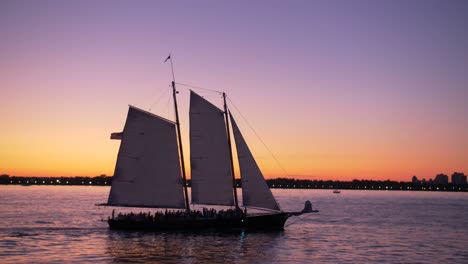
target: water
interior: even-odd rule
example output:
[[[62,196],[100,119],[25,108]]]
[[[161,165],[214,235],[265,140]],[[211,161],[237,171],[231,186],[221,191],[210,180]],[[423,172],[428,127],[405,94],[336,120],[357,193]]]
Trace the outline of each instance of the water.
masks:
[[[301,210],[305,200],[311,200],[320,213],[288,219],[286,230],[281,232],[185,233],[154,233],[110,231],[106,223],[100,220],[110,215],[112,208],[93,206],[97,203],[106,202],[109,187],[53,186],[0,186],[0,263],[80,263],[84,262],[173,263],[313,263],[356,263],[371,262],[400,263],[468,263],[468,193],[411,192],[399,191],[344,191],[340,194],[333,194],[331,190],[272,190],[284,210]]]

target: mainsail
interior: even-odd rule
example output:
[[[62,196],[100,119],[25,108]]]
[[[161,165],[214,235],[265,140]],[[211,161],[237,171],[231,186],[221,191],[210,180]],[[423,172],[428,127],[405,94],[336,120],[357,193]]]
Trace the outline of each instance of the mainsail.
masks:
[[[119,206],[185,208],[182,180],[175,128],[175,123],[130,105],[122,137],[111,189],[107,205]]]
[[[280,211],[279,206],[271,192],[256,162],[243,137],[232,115],[230,113],[230,118],[236,145],[241,177],[242,187],[243,205],[249,207],[254,207],[263,208]]]
[[[190,147],[192,203],[216,205],[234,205],[232,179],[230,164],[230,157],[226,127],[224,119],[223,112],[218,108],[191,90],[190,101]]]

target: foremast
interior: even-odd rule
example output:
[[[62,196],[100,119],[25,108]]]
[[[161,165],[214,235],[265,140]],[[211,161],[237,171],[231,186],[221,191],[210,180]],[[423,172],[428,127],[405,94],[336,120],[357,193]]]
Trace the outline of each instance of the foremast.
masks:
[[[181,168],[182,172],[183,182],[185,201],[187,211],[190,211],[190,206],[188,196],[188,192],[186,174],[183,147],[182,145],[181,134],[179,118],[177,102],[177,98],[176,95],[178,92],[176,89],[175,79],[172,60],[171,55],[169,55],[169,56],[166,60],[166,62],[169,58],[171,64],[171,68],[173,77],[172,86],[173,92],[173,96],[175,112],[176,124],[179,147],[180,157]]]

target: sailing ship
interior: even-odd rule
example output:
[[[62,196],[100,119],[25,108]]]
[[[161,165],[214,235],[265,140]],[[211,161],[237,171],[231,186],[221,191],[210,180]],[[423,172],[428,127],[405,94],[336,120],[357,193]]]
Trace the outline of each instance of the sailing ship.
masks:
[[[222,93],[224,101],[224,111],[193,91],[190,91],[189,125],[191,177],[191,204],[189,200],[177,105],[175,80],[172,85],[176,121],[172,121],[130,105],[123,132],[111,134],[111,139],[120,139],[121,141],[111,188],[106,206],[127,207],[160,208],[167,210],[154,213],[124,214],[113,215],[107,219],[110,229],[139,230],[178,230],[225,229],[282,230],[289,217],[318,211],[312,209],[311,203],[307,200],[303,210],[296,212],[286,212],[281,209],[268,186],[247,144],[226,104],[226,93]],[[242,193],[242,210],[237,197],[237,188],[235,179],[230,131],[230,123],[234,137],[240,170]],[[227,206],[231,209],[217,211],[213,209],[193,210],[190,205]],[[246,208],[259,209],[264,213],[248,213]]]

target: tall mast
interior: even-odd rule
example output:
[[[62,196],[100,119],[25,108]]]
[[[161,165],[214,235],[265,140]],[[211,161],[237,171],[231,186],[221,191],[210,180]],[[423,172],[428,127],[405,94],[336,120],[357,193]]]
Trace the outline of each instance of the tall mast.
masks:
[[[168,59],[170,59],[173,78],[172,85],[173,91],[173,95],[175,111],[176,122],[177,132],[179,144],[179,148],[181,163],[182,174],[183,178],[183,182],[185,198],[186,207],[187,211],[190,211],[190,205],[188,199],[188,195],[187,184],[185,166],[183,151],[181,136],[180,125],[179,119],[177,102],[176,95],[178,92],[177,90],[176,92],[175,79],[172,60],[171,55],[169,55]]]
[[[226,95],[223,91],[224,110],[228,139],[229,150],[230,158],[231,171],[233,183],[233,193],[234,191],[235,204],[236,208],[239,208],[238,201],[236,184],[234,170],[233,160],[232,151],[232,147],[230,133],[229,121],[227,108],[226,99]]]

